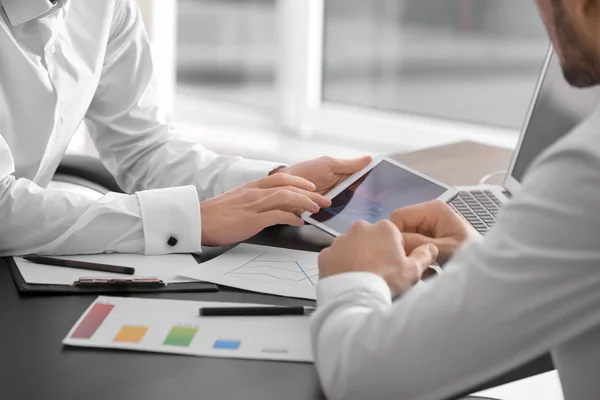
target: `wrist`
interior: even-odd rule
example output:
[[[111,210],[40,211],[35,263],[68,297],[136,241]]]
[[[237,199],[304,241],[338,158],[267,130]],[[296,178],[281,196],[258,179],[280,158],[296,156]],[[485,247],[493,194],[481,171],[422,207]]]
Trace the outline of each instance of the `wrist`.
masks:
[[[215,233],[211,232],[213,223],[210,218],[210,205],[213,199],[208,199],[200,202],[200,234],[201,246],[216,246],[213,236]]]

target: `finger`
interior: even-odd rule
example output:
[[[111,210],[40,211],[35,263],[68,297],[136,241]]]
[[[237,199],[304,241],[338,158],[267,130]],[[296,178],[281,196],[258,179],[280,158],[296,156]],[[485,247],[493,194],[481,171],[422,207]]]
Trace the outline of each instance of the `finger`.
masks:
[[[329,207],[331,204],[331,200],[315,192],[302,189],[292,186],[287,186],[287,187],[266,189],[265,192],[268,194],[272,194],[278,191],[282,190],[286,190],[300,194],[308,197],[317,204],[321,207]]]
[[[355,235],[360,233],[365,230],[372,225],[366,221],[362,220],[360,220],[352,224],[348,232],[348,235]]]
[[[372,157],[368,156],[360,158],[347,160],[331,159],[329,163],[331,168],[332,172],[342,174],[352,174],[366,167],[372,161]]]
[[[266,189],[278,187],[292,186],[309,191],[315,191],[317,187],[313,183],[301,177],[296,176],[283,173],[277,173],[257,181],[255,186],[261,189]]]
[[[426,244],[416,248],[416,249],[411,252],[408,258],[411,263],[416,269],[419,277],[429,268],[429,266],[435,262],[438,256],[439,252],[438,248],[434,245],[430,244]]]
[[[259,213],[271,210],[283,210],[289,212],[298,209],[303,211],[308,211],[312,213],[316,213],[320,210],[320,206],[309,197],[306,195],[283,189],[270,194],[253,204],[253,209]]]
[[[443,212],[442,208],[449,207],[444,202],[436,200],[436,201],[427,202],[395,210],[390,217],[390,220],[399,228],[401,232],[424,233],[428,233],[432,232],[439,217]]]
[[[259,226],[261,230],[271,226],[278,225],[286,225],[295,226],[299,227],[304,225],[304,221],[299,217],[293,213],[280,210],[271,210],[258,214],[257,218]]]
[[[402,234],[404,241],[404,247],[408,255],[417,248],[423,245],[430,244],[436,245],[436,240],[427,236],[416,233],[411,233],[403,232]]]

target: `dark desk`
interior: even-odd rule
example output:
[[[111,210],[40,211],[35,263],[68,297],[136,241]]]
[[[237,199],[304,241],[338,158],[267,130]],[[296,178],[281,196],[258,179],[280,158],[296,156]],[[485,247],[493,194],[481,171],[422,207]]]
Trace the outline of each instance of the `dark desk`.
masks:
[[[60,399],[111,400],[214,399],[239,400],[323,399],[314,366],[306,364],[219,359],[158,354],[65,348],[60,341],[96,296],[68,296],[26,297],[18,294],[4,260],[0,260],[0,399],[13,400]],[[254,243],[316,251],[329,243],[330,237],[310,227],[299,228],[276,228],[268,230],[254,239]],[[144,295],[139,297],[153,297],[188,300],[246,302],[287,305],[304,305],[312,302],[229,290],[216,293]],[[485,385],[489,387],[552,369],[549,357],[544,357],[524,367]],[[439,154],[431,161],[435,166],[440,164],[439,149],[434,149]],[[449,146],[450,152],[455,153],[456,147]]]
[[[248,400],[287,399],[310,400],[323,398],[313,366],[308,364],[218,359],[159,354],[123,352],[63,347],[61,343],[68,331],[96,296],[91,295],[30,297],[19,295],[4,260],[0,260],[0,399],[7,400],[62,399],[92,400],[235,399]],[[135,296],[207,301],[249,302],[288,305],[308,305],[314,302],[228,290],[217,293],[142,295]],[[290,244],[284,235],[278,240],[272,241],[272,235],[279,236],[278,230],[272,230],[255,239],[256,243]],[[315,249],[309,245],[304,244],[299,247]]]

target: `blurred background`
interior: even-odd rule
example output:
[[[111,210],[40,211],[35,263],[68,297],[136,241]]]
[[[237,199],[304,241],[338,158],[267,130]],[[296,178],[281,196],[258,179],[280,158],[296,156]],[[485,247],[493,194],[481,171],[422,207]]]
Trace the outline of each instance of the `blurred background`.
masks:
[[[361,153],[400,152],[467,138],[507,146],[514,145],[536,85],[548,45],[548,40],[533,1],[511,0],[139,0],[154,47],[154,54],[168,107],[184,133],[217,151],[288,162],[325,154],[350,157]],[[416,118],[417,128],[428,130],[427,140],[419,141],[411,133]],[[361,120],[359,131],[346,116]],[[334,117],[329,115],[328,107],[337,109]]]

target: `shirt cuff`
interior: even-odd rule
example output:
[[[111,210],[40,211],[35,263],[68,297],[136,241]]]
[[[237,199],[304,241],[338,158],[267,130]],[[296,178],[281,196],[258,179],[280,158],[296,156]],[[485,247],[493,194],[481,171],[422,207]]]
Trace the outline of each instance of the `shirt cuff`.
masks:
[[[350,272],[328,277],[318,282],[317,289],[317,301],[319,307],[323,306],[351,293],[363,293],[367,292],[379,296],[385,303],[392,304],[392,299],[391,292],[385,280],[379,276],[368,272]],[[363,296],[356,296],[357,299]]]
[[[172,188],[142,191],[136,193],[141,209],[146,255],[158,255],[174,253],[186,253],[201,252],[201,228],[200,205],[197,191],[194,186]]]
[[[242,159],[230,165],[222,183],[222,193],[244,184],[267,177],[272,171],[280,167],[286,167],[285,164],[246,159]]]

